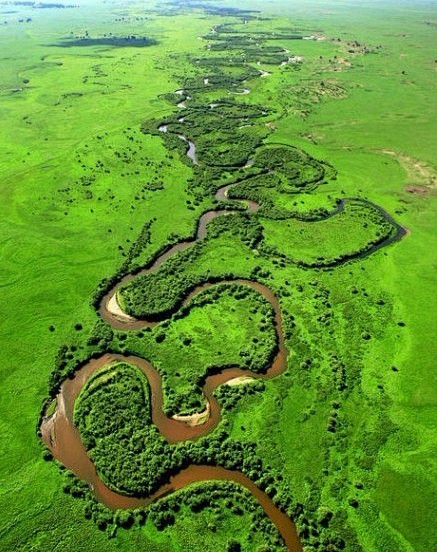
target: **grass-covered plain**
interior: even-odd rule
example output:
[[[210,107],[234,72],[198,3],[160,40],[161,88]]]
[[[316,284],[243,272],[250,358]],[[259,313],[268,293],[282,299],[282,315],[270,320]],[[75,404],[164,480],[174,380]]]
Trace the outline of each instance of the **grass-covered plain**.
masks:
[[[156,326],[152,332],[139,331],[132,335],[122,335],[124,346],[130,351],[149,359],[160,372],[164,381],[166,411],[173,414],[184,414],[202,410],[205,406],[201,391],[204,378],[208,371],[222,367],[235,366],[246,368],[258,373],[263,373],[269,366],[276,352],[277,346],[277,336],[273,323],[274,313],[271,306],[262,295],[247,286],[221,284],[199,294],[188,305],[183,315],[179,313],[177,317]],[[168,399],[171,395],[171,407]]]
[[[281,254],[287,258],[307,264],[315,263],[318,259],[333,264],[337,258],[352,256],[358,252],[365,252],[372,244],[385,237],[390,236],[394,229],[378,210],[371,206],[352,200],[345,204],[344,209],[336,215],[324,220],[315,222],[304,222],[294,219],[282,221],[262,219],[264,244]]]
[[[265,120],[273,141],[300,147],[316,158],[327,160],[337,169],[337,179],[323,184],[323,207],[329,194],[366,197],[388,211],[412,231],[403,241],[361,261],[328,271],[298,270],[269,261],[271,288],[281,290],[281,309],[294,317],[288,342],[291,353],[288,373],[267,383],[262,394],[244,396],[227,416],[234,438],[257,440],[263,461],[280,469],[309,520],[325,520],[332,511],[331,532],[349,527],[364,550],[431,550],[435,541],[435,434],[435,394],[431,328],[435,322],[433,287],[435,196],[432,188],[435,120],[432,87],[434,72],[432,6],[419,2],[400,6],[389,1],[352,6],[340,3],[304,2],[292,7],[272,1],[268,10],[282,15],[261,23],[265,29],[281,26],[325,35],[328,40],[276,41],[304,59],[298,72],[289,66],[260,65],[272,74],[250,82],[251,93],[234,97],[272,108]],[[160,94],[173,92],[193,69],[186,55],[204,56],[204,42],[196,38],[224,19],[216,15],[144,16],[144,5],[96,5],[92,8],[37,10],[24,6],[2,7],[1,50],[5,59],[1,65],[1,222],[3,310],[1,425],[6,444],[1,455],[1,548],[7,550],[112,550],[204,549],[204,534],[193,531],[189,546],[184,544],[179,523],[199,526],[199,518],[188,510],[165,535],[149,525],[119,531],[112,540],[84,517],[82,503],[63,493],[58,470],[43,461],[34,429],[56,353],[61,343],[83,345],[97,318],[88,301],[101,279],[116,272],[146,221],[151,221],[151,239],[140,255],[144,261],[170,239],[191,234],[204,205],[186,189],[193,170],[165,149],[161,138],[138,132],[145,119],[169,117],[174,109]],[[142,48],[70,47],[52,46],[71,33],[82,34],[87,30],[94,37],[105,33],[153,35],[159,44]],[[252,251],[243,243],[234,248],[224,241],[204,265],[221,271],[229,263],[245,273],[253,269]],[[221,535],[216,548],[225,550],[229,543]],[[229,527],[236,526],[235,516],[226,511]],[[178,52],[168,55],[177,40]],[[363,53],[363,44],[375,52]],[[416,194],[405,190],[416,185]],[[31,23],[17,21],[31,16]]]

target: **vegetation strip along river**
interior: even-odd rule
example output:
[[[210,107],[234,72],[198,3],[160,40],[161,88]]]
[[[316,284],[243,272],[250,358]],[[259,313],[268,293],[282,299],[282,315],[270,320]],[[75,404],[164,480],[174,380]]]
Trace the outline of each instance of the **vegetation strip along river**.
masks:
[[[279,301],[270,289],[259,283],[242,279],[224,281],[248,285],[263,295],[271,304],[275,313],[275,325],[278,337],[278,350],[273,362],[263,375],[236,366],[224,369],[216,374],[206,377],[203,392],[207,405],[205,421],[197,425],[190,425],[189,421],[167,417],[163,411],[162,381],[159,372],[146,360],[139,357],[108,353],[83,365],[75,374],[74,378],[65,380],[57,397],[57,405],[53,415],[43,418],[40,428],[43,440],[57,459],[66,467],[70,469],[81,479],[87,481],[98,499],[110,508],[134,508],[146,505],[163,496],[195,482],[218,479],[232,480],[246,487],[261,505],[282,536],[288,550],[295,551],[302,550],[296,529],[290,518],[275,506],[272,500],[242,473],[216,466],[191,465],[170,478],[169,482],[147,498],[127,497],[108,488],[98,476],[82,442],[79,432],[73,423],[74,404],[87,379],[97,370],[111,362],[126,361],[135,365],[147,376],[151,390],[151,408],[152,420],[164,437],[171,443],[197,438],[210,432],[220,422],[220,407],[213,393],[219,386],[240,376],[249,376],[255,379],[267,379],[277,376],[286,369],[287,351],[285,345]],[[112,308],[118,289],[128,281],[141,275],[156,271],[172,255],[187,248],[196,241],[205,237],[208,222],[218,216],[233,214],[228,210],[209,210],[199,218],[195,238],[174,245],[156,258],[150,266],[134,274],[130,274],[121,279],[102,300],[99,310],[99,315],[115,329],[128,330],[157,325],[158,321],[138,320],[125,315],[116,302],[117,309]],[[372,203],[396,228],[396,234],[371,247],[366,255],[402,237],[406,232],[385,211]],[[183,304],[187,304],[197,294],[216,283],[207,283],[197,287],[188,294]],[[214,196],[218,200],[228,200],[227,193],[232,184],[219,188]],[[259,207],[257,202],[245,200],[248,212],[255,212]],[[183,137],[190,144],[189,157],[196,163],[194,143]],[[327,216],[332,216],[344,208],[345,199]]]
[[[275,324],[278,337],[278,352],[265,374],[259,374],[234,366],[207,377],[203,389],[203,393],[208,405],[208,416],[203,424],[193,426],[179,419],[169,418],[163,413],[163,402],[162,383],[160,374],[147,360],[137,357],[109,353],[88,362],[77,371],[74,378],[64,381],[57,397],[57,406],[52,416],[44,418],[40,427],[43,440],[57,459],[81,479],[87,481],[98,499],[110,508],[133,508],[146,505],[167,494],[195,482],[219,479],[234,481],[246,487],[261,505],[282,536],[288,550],[295,551],[302,550],[296,529],[290,518],[274,505],[273,501],[247,477],[239,471],[228,470],[217,466],[203,466],[191,465],[174,476],[154,494],[146,498],[129,497],[113,491],[102,482],[88,456],[79,432],[73,423],[74,404],[81,390],[90,376],[97,370],[111,362],[126,361],[136,365],[148,378],[151,391],[152,420],[164,437],[171,443],[199,437],[210,432],[220,422],[220,406],[214,395],[215,388],[239,376],[249,376],[255,379],[268,379],[276,376],[286,369],[287,351],[285,347],[279,301],[270,289],[260,283],[239,279],[231,281],[251,287],[263,295],[273,306],[275,314]],[[108,310],[108,303],[115,296],[119,286],[139,275],[157,270],[173,254],[188,247],[197,240],[205,237],[207,223],[215,217],[232,213],[232,211],[207,211],[200,217],[195,239],[177,244],[157,258],[150,267],[136,274],[127,275],[103,298],[99,312],[103,319],[116,329],[136,329],[157,324],[157,322],[117,316]],[[185,298],[185,305],[196,295],[215,284],[208,283],[197,287]],[[228,186],[224,186],[215,193],[218,199],[226,198]],[[248,200],[248,212],[257,211],[258,204]]]

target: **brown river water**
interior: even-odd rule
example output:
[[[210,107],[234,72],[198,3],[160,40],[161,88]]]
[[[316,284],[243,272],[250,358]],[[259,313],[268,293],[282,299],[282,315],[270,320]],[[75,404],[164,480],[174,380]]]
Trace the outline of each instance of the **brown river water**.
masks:
[[[163,398],[161,377],[158,371],[146,360],[136,356],[127,356],[108,353],[90,361],[80,368],[72,379],[67,379],[62,385],[57,398],[57,408],[52,416],[44,419],[41,428],[42,437],[54,456],[66,467],[72,470],[79,478],[88,482],[99,500],[111,508],[133,508],[146,505],[167,494],[195,482],[220,479],[231,480],[245,486],[259,502],[266,513],[279,530],[288,550],[295,551],[301,550],[300,542],[294,525],[288,516],[275,506],[271,499],[241,472],[228,470],[220,467],[191,465],[174,476],[154,494],[144,499],[126,496],[113,491],[106,486],[98,475],[93,464],[89,458],[78,431],[73,422],[74,404],[81,390],[90,376],[102,367],[114,362],[125,361],[137,366],[147,377],[151,391],[151,404],[152,420],[166,440],[171,443],[197,438],[210,432],[220,422],[220,406],[213,394],[217,387],[237,377],[249,376],[255,379],[267,379],[277,376],[286,369],[287,352],[283,338],[282,321],[278,300],[269,288],[258,283],[241,279],[232,281],[249,286],[265,296],[272,305],[275,313],[275,322],[278,338],[278,351],[271,365],[263,375],[236,367],[228,368],[217,374],[207,377],[203,389],[204,398],[209,407],[209,415],[203,424],[191,426],[183,421],[167,417],[163,410]],[[185,303],[189,302],[191,298],[214,284],[205,284],[194,289],[186,298]],[[140,321],[124,322],[123,329],[128,329],[142,327],[151,323],[144,321],[138,326]]]
[[[249,376],[255,379],[267,379],[277,376],[286,369],[287,352],[284,341],[281,313],[278,300],[271,290],[264,285],[247,280],[239,279],[232,282],[248,285],[263,295],[273,306],[275,314],[275,325],[278,337],[278,351],[273,361],[264,374],[258,374],[235,366],[206,378],[203,391],[209,414],[204,422],[199,425],[191,425],[184,421],[167,417],[163,410],[163,398],[161,377],[157,370],[146,360],[139,357],[108,353],[88,362],[77,371],[72,379],[68,379],[63,383],[57,396],[54,414],[43,418],[40,428],[42,438],[56,459],[82,479],[87,482],[97,498],[110,508],[134,508],[146,505],[161,497],[195,482],[210,480],[230,480],[240,484],[248,489],[280,532],[288,551],[297,552],[302,549],[296,529],[291,519],[278,508],[269,497],[241,472],[215,466],[191,465],[170,478],[169,482],[161,487],[152,495],[146,498],[131,497],[115,492],[105,485],[98,475],[81,440],[79,432],[73,422],[74,404],[87,379],[97,370],[111,362],[125,361],[135,365],[145,374],[150,384],[152,420],[166,440],[171,443],[197,438],[210,432],[220,422],[220,406],[213,394],[216,388],[237,377]],[[153,326],[156,322],[118,317],[107,310],[108,303],[122,285],[133,278],[155,271],[172,255],[189,247],[197,240],[205,237],[208,223],[213,218],[233,213],[225,210],[216,211],[210,210],[200,217],[195,238],[175,245],[158,257],[151,266],[134,275],[130,274],[124,278],[103,298],[99,311],[100,316],[114,328],[127,330]],[[205,284],[195,288],[185,299],[184,305],[203,290],[216,284]],[[227,199],[227,191],[230,186],[225,186],[216,191],[217,200]],[[245,201],[249,212],[257,211],[258,206],[255,202]],[[195,146],[190,141],[190,157],[195,160]]]
[[[276,329],[278,338],[278,349],[275,358],[264,374],[257,374],[237,366],[225,369],[220,373],[207,377],[203,389],[203,394],[207,407],[205,420],[197,426],[185,421],[167,417],[163,410],[162,380],[159,373],[147,360],[134,356],[126,356],[119,354],[106,354],[85,364],[75,374],[74,378],[66,380],[62,385],[56,400],[54,415],[43,417],[40,428],[42,438],[56,459],[82,479],[87,482],[97,498],[110,508],[134,508],[146,505],[170,493],[183,488],[192,483],[210,480],[231,480],[247,488],[259,503],[279,531],[289,551],[300,552],[302,548],[296,529],[290,518],[274,505],[273,501],[248,478],[240,472],[226,469],[217,466],[191,465],[170,478],[168,482],[147,498],[138,498],[117,493],[106,486],[97,474],[82,442],[78,431],[73,422],[74,404],[87,379],[97,370],[110,363],[125,361],[137,366],[146,376],[150,384],[152,421],[170,444],[206,435],[216,427],[220,420],[220,406],[214,396],[215,389],[237,377],[249,376],[255,379],[269,379],[281,374],[287,367],[287,351],[285,346],[279,301],[270,289],[263,285],[248,280],[239,279],[231,281],[251,287],[263,295],[274,308]],[[157,322],[133,319],[110,311],[107,306],[121,287],[133,278],[156,271],[171,256],[190,247],[196,241],[205,237],[208,223],[217,216],[231,215],[234,211],[226,210],[209,210],[199,218],[196,235],[191,239],[174,245],[157,257],[151,265],[134,274],[127,275],[116,284],[101,301],[99,315],[115,329],[132,330],[154,326]],[[405,229],[400,226],[381,208],[373,204],[396,228],[396,233],[376,244],[358,256],[363,257],[403,237]],[[183,135],[177,135],[188,144],[187,154],[194,164],[198,164],[195,144]],[[184,300],[184,305],[203,290],[216,284],[205,284],[196,287]],[[217,189],[215,197],[219,201],[228,200],[227,193],[232,184]],[[256,202],[244,200],[248,212],[255,212],[260,207]],[[329,216],[332,216],[344,209],[345,198]],[[159,131],[168,132],[167,125],[160,125]],[[183,101],[177,105],[181,108],[187,107]],[[248,89],[232,93],[249,93]],[[267,72],[261,71],[264,77]]]

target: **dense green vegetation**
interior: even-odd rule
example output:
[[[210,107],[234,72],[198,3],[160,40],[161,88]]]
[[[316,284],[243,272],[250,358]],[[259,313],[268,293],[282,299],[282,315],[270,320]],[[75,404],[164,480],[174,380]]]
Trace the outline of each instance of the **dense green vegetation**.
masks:
[[[171,515],[177,540],[187,549],[197,545],[198,533],[203,533],[205,548],[220,548],[226,550],[262,550],[267,548],[271,550],[281,550],[280,538],[275,527],[266,516],[249,492],[232,482],[215,481],[192,486],[188,489],[164,498],[150,508],[149,518],[151,522],[161,530]],[[229,520],[229,510],[233,514]]]
[[[271,306],[262,295],[245,285],[229,284],[218,284],[194,297],[187,306],[179,310],[169,321],[158,325],[151,332],[139,331],[135,334],[119,334],[112,343],[112,347],[121,347],[140,356],[148,358],[154,366],[158,367],[163,379],[165,410],[168,415],[188,413],[204,409],[204,401],[201,392],[206,375],[229,366],[238,366],[262,374],[270,365],[277,351],[277,336],[274,326],[274,313]]]
[[[111,487],[123,492],[134,492],[145,495],[155,489],[156,481],[166,471],[159,454],[150,453],[157,436],[157,430],[151,423],[148,387],[146,380],[131,367],[125,364],[120,364],[102,370],[89,379],[76,403],[74,421],[80,432],[91,458],[105,481],[110,481]],[[114,458],[118,459],[115,470]],[[146,480],[149,487],[144,487]],[[129,487],[125,484],[129,480]]]
[[[102,37],[96,38],[88,36],[79,37],[59,43],[58,46],[69,47],[85,46],[83,47],[96,46],[131,47],[143,47],[153,45],[157,43],[156,41],[147,37],[135,37],[137,36],[119,37],[114,36],[108,37]]]
[[[150,412],[150,401],[146,379],[137,369],[126,363],[115,363],[97,372],[89,378],[76,403],[74,421],[80,431],[84,442],[97,470],[107,484],[123,493],[145,496],[154,492],[174,474],[190,464],[208,465],[218,465],[231,469],[242,469],[283,508],[291,508],[290,495],[284,492],[278,493],[277,487],[284,487],[280,473],[266,471],[256,456],[254,444],[229,440],[225,431],[218,432],[214,438],[170,446],[151,423]],[[108,511],[100,508],[83,485],[67,475],[68,479],[63,490],[77,497],[86,497],[89,502],[86,512],[103,528],[124,518],[120,512],[113,519]],[[150,517],[159,529],[173,524],[181,499],[174,497],[150,509]],[[194,511],[200,511],[215,501],[215,484],[205,489],[186,492],[185,503]],[[251,504],[248,511],[258,511],[258,515],[252,520],[253,527],[264,535],[265,543],[280,543],[280,538],[256,507]],[[130,525],[134,520],[126,517],[122,525]],[[237,495],[241,492],[234,490],[228,498],[232,505],[232,493]]]
[[[205,546],[218,547],[224,550],[240,550],[249,552],[253,550],[281,550],[283,545],[275,527],[266,516],[262,509],[246,489],[230,481],[202,482],[181,490],[161,499],[147,508],[138,508],[134,510],[119,510],[115,514],[105,509],[75,481],[72,472],[66,472],[63,491],[86,497],[85,517],[94,521],[100,529],[106,529],[111,539],[118,538],[123,540],[128,535],[122,531],[142,528],[158,542],[164,542],[169,548],[181,545],[185,549],[198,545],[200,532]]]
[[[276,337],[267,303],[252,289],[221,287],[221,280],[241,278],[265,283],[279,298],[289,353],[287,372],[273,380],[217,389],[224,419],[211,435],[196,441],[169,446],[150,422],[148,385],[136,368],[121,364],[120,372],[107,368],[87,382],[75,411],[84,438],[108,482],[129,492],[144,493],[144,482],[130,472],[136,457],[128,456],[126,468],[111,470],[107,459],[114,449],[124,458],[133,445],[122,427],[137,428],[149,452],[158,447],[164,467],[176,470],[179,450],[185,462],[213,463],[241,470],[269,493],[296,522],[307,550],[431,551],[435,542],[435,434],[435,391],[431,331],[435,318],[433,284],[435,197],[433,84],[434,68],[432,6],[386,2],[353,4],[310,2],[269,2],[267,18],[265,3],[239,0],[240,9],[196,2],[172,2],[158,7],[80,3],[77,9],[19,3],[1,6],[2,83],[0,93],[3,117],[0,135],[3,220],[1,224],[4,345],[2,352],[1,424],[7,445],[0,464],[2,482],[0,548],[7,550],[181,550],[273,548],[273,530],[265,516],[254,532],[250,529],[260,507],[233,483],[199,483],[136,512],[111,512],[94,499],[86,484],[65,470],[64,493],[58,472],[33,433],[48,392],[53,398],[63,378],[71,376],[85,360],[111,349],[150,358],[163,375],[168,412],[195,410],[204,404],[195,379],[207,374],[209,364],[261,367],[273,350]],[[153,329],[125,332],[113,330],[95,314],[101,298],[124,275],[148,265],[173,243],[193,239],[200,214],[213,208],[244,209],[241,199],[254,199],[260,206],[259,212],[222,215],[208,225],[207,237],[118,292],[130,313],[147,312],[161,321]],[[369,244],[396,233],[396,222],[412,231],[401,242],[369,251]],[[153,450],[138,472],[166,478]],[[206,281],[218,283],[180,308],[189,288]],[[64,48],[60,42],[86,32],[98,41]],[[151,37],[151,45],[115,43],[110,37]],[[197,165],[187,155],[187,145],[177,134],[195,142]],[[218,187],[234,183],[224,201],[212,198]],[[217,492],[217,508],[204,504]],[[330,216],[345,197],[344,210]],[[232,495],[232,507],[220,493]],[[395,221],[373,206],[381,206]],[[325,40],[299,39],[313,35]]]

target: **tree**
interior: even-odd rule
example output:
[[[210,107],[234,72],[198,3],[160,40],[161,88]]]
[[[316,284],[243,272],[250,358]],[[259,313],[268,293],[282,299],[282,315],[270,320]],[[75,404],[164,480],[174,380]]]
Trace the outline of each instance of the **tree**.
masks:
[[[117,511],[114,517],[114,520],[117,526],[125,528],[128,528],[132,526],[134,519],[131,511],[127,510],[117,510]]]
[[[241,545],[238,541],[234,540],[232,540],[228,543],[227,550],[229,552],[240,552],[241,550]]]

